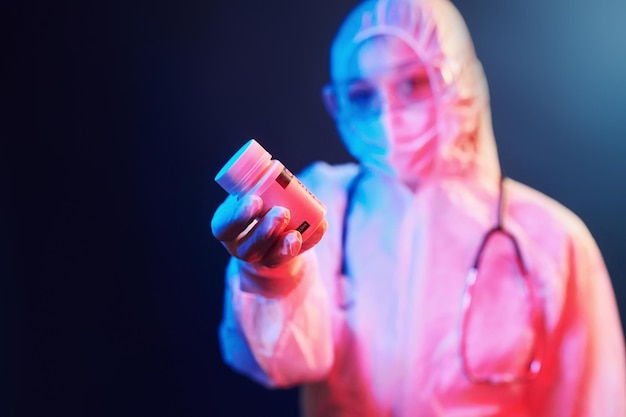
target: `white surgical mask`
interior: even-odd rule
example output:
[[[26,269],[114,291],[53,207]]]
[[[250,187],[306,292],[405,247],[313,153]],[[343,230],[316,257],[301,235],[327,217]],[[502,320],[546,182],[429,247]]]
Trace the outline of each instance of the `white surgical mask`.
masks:
[[[437,152],[437,136],[435,109],[434,102],[423,102],[396,109],[385,109],[380,114],[365,118],[349,118],[337,121],[337,125],[343,140],[349,152],[365,166],[399,179],[411,186],[420,181],[432,168]]]

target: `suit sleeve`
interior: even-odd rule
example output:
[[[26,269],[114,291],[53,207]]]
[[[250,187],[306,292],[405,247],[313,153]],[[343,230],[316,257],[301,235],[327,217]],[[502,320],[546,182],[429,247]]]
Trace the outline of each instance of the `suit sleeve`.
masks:
[[[240,289],[240,282],[244,274],[260,273],[251,269],[243,262],[232,258],[227,268],[223,318],[219,330],[219,335],[223,358],[230,366],[267,387],[287,387],[318,380],[324,377],[332,365],[333,357],[332,330],[330,308],[326,291],[318,277],[317,254],[313,248],[300,256],[299,262],[290,270],[273,271],[269,269],[260,272],[267,274],[289,274],[299,282],[289,293],[274,298],[246,292]]]
[[[535,396],[537,415],[546,416],[560,415],[582,417],[626,417],[626,370],[623,331],[612,285],[604,261],[596,243],[587,228],[581,223],[571,238],[569,250],[569,277],[566,301],[560,326],[550,338],[547,361],[553,364],[547,364],[546,375]]]

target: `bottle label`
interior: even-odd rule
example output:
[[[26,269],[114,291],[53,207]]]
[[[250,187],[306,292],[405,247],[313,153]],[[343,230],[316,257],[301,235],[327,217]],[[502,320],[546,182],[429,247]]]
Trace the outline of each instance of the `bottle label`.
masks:
[[[310,224],[308,222],[304,221],[300,225],[296,230],[302,234],[310,227]]]
[[[276,182],[284,189],[288,186],[294,176],[288,169],[284,168],[281,172],[276,179]]]

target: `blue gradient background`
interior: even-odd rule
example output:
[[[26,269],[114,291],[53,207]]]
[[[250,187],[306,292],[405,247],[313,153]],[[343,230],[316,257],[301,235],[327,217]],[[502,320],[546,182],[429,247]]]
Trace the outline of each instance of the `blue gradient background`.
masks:
[[[356,2],[339,0],[310,3],[241,0],[111,2],[13,2],[6,11],[4,67],[11,73],[1,81],[3,122],[0,132],[0,255],[1,416],[223,416],[252,415],[295,416],[297,391],[267,391],[227,368],[221,361],[217,337],[226,253],[210,234],[210,215],[226,195],[212,179],[222,165],[248,138],[256,138],[295,173],[317,158],[339,163],[349,159],[320,101],[320,88],[327,80],[328,48],[336,28]],[[586,222],[606,258],[623,318],[626,311],[625,202],[626,157],[626,2],[619,0],[574,1],[556,0],[509,2],[490,0],[455,1],[465,17],[490,83],[494,125],[502,162],[507,174],[563,202]]]

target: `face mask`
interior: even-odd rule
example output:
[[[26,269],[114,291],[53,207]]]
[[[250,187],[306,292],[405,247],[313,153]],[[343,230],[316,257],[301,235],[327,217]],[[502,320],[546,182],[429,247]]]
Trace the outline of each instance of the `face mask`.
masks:
[[[349,152],[364,165],[370,168],[399,179],[409,185],[415,184],[430,172],[434,163],[437,152],[437,134],[434,102],[423,102],[396,109],[386,109],[378,115],[365,118],[351,118],[337,120],[338,129]]]

